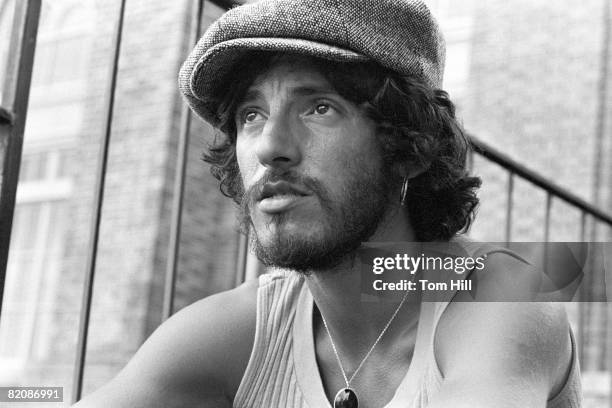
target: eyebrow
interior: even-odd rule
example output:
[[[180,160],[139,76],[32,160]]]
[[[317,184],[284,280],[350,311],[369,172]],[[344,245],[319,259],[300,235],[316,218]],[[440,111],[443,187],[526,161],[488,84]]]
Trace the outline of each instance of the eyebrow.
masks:
[[[303,86],[290,87],[289,90],[290,94],[297,96],[309,96],[319,94],[337,94],[339,93],[330,86],[305,85]],[[250,101],[258,99],[263,98],[263,94],[260,90],[256,89],[249,89],[244,96],[238,105],[241,105]]]

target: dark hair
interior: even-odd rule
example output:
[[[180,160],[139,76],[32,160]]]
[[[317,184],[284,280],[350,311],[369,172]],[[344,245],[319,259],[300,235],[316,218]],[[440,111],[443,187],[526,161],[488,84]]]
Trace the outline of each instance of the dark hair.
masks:
[[[423,172],[408,181],[407,211],[417,239],[421,241],[444,241],[469,228],[479,201],[475,193],[481,183],[480,179],[469,175],[466,169],[466,156],[470,146],[463,130],[455,117],[455,108],[445,91],[431,88],[415,78],[400,75],[373,62],[361,63],[344,63],[312,58],[312,62],[342,97],[364,108],[367,115],[377,123],[377,133],[386,163],[396,169],[425,168]],[[217,114],[220,120],[219,131],[209,149],[203,156],[203,160],[211,165],[211,172],[220,182],[220,191],[240,204],[243,191],[235,152],[236,132],[234,117],[235,108],[254,79],[269,68],[281,54],[259,52],[245,57],[235,70],[226,92],[219,98]]]

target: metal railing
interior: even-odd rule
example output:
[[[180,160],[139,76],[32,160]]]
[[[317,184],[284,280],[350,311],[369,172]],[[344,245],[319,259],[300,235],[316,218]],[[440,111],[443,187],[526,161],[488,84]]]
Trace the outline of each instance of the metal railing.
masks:
[[[16,1],[17,22],[12,40],[13,54],[17,56],[17,75],[10,79],[15,86],[13,105],[0,110],[0,139],[8,141],[4,152],[0,151],[3,156],[4,164],[0,198],[0,306],[3,291],[20,161],[25,120],[37,28],[40,10],[40,0]],[[75,362],[72,400],[77,401],[81,396],[87,347],[87,342],[101,218],[108,153],[112,135],[111,131],[126,0],[120,0],[117,16],[111,65],[106,98],[105,127],[98,163],[94,204],[95,211],[92,216],[90,241],[88,251],[78,337],[77,355]],[[505,229],[505,238],[508,243],[512,238],[514,185],[516,178],[529,182],[546,193],[544,232],[545,241],[549,239],[552,203],[554,199],[562,200],[580,212],[580,240],[585,241],[587,218],[591,218],[612,227],[612,216],[590,204],[565,189],[560,187],[473,136],[471,140],[475,153],[504,169],[508,175]],[[163,297],[162,320],[168,318],[173,312],[175,288],[181,229],[181,221],[191,118],[191,113],[185,105],[180,116],[180,134],[174,190],[171,225],[171,233]],[[188,43],[193,44],[201,33],[204,0],[193,0],[192,5],[192,17]],[[245,276],[247,239],[241,238],[238,265],[238,280]],[[227,0],[214,0],[215,5],[227,8],[236,4]],[[471,155],[470,162],[475,159]]]
[[[545,192],[544,233],[544,242],[550,242],[551,209],[554,199],[561,200],[580,213],[579,242],[594,240],[596,227],[592,225],[590,237],[587,237],[587,223],[589,218],[602,224],[608,228],[608,239],[612,238],[612,216],[582,199],[576,195],[546,179],[536,172],[519,163],[500,151],[472,136],[470,139],[473,149],[468,160],[471,167],[474,162],[474,154],[477,154],[505,170],[507,174],[505,228],[504,235],[506,243],[510,243],[512,239],[513,211],[514,207],[513,202],[515,191],[514,187],[516,178],[527,182]],[[586,337],[584,321],[591,303],[583,294],[589,290],[585,286],[589,280],[582,282],[578,296],[578,325],[577,330],[578,354],[581,360],[580,364],[584,368],[585,346]],[[612,343],[610,327],[612,327],[612,303],[602,312],[607,314],[607,325],[603,343],[609,361],[612,357]],[[612,408],[612,373],[610,377],[609,393],[609,403]]]
[[[3,85],[5,91],[2,102],[8,106],[0,106],[0,163],[3,163],[0,183],[0,313],[2,305],[10,240],[21,160],[29,94],[41,6],[41,0],[15,1],[15,11],[9,53],[13,57],[7,67],[7,76]]]
[[[507,172],[508,177],[505,231],[505,241],[509,243],[512,239],[513,196],[514,192],[515,178],[519,178],[532,184],[546,193],[545,217],[544,222],[544,243],[549,241],[551,210],[553,198],[561,200],[581,212],[580,241],[586,241],[586,222],[588,216],[612,227],[612,215],[608,214],[569,191],[563,188],[511,158],[502,152],[472,136],[470,140],[473,147],[473,152],[498,165]],[[473,163],[473,156],[468,160]]]
[[[79,401],[82,392],[83,376],[85,366],[93,290],[101,220],[109,152],[117,81],[121,43],[122,39],[126,0],[120,0],[114,35],[111,70],[106,93],[106,101],[104,135],[99,153],[93,205],[94,209],[91,220],[89,245],[87,256],[87,268],[85,276],[81,308],[79,329],[74,372],[72,402]]]

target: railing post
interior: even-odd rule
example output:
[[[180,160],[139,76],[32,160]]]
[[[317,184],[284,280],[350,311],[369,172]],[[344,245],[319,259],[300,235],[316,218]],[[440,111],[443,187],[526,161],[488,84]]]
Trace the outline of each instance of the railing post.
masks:
[[[550,224],[552,201],[552,196],[550,192],[547,192],[546,196],[545,215],[544,234],[543,241],[544,243],[543,247],[544,273],[546,274],[555,272],[549,270],[549,264],[548,259],[549,252],[550,230]]]
[[[162,322],[172,315],[174,308],[174,299],[178,262],[181,232],[182,212],[184,197],[186,170],[188,159],[189,138],[191,119],[191,111],[185,103],[182,108],[181,115],[180,135],[174,184],[171,223],[170,240],[168,250],[168,260],[166,266],[166,270],[163,297],[162,312]],[[202,16],[204,8],[204,0],[194,0],[192,9],[191,32],[189,38],[189,42],[190,46],[195,44],[200,36]]]
[[[114,34],[112,67],[106,96],[107,102],[105,116],[106,121],[102,143],[99,153],[96,177],[96,185],[90,231],[87,259],[87,268],[85,276],[82,300],[73,383],[72,402],[76,402],[81,398],[83,382],[83,378],[87,348],[87,340],[96,263],[100,227],[108,158],[110,143],[119,60],[126,0],[121,0]]]
[[[603,164],[606,153],[604,147],[604,140],[608,136],[606,128],[609,116],[609,106],[608,108],[609,92],[608,87],[610,79],[610,44],[612,32],[612,18],[611,14],[612,8],[610,1],[603,1],[601,13],[602,22],[602,44],[600,53],[599,76],[597,90],[597,113],[594,134],[593,168],[592,201],[595,205],[600,205],[603,191],[602,186],[604,169]]]
[[[472,173],[474,169],[474,162],[475,154],[473,149],[471,147],[468,151],[467,158],[467,166],[466,166],[469,173]]]
[[[578,196],[559,186],[530,169],[519,163],[500,151],[470,135],[470,141],[475,151],[489,161],[497,164],[508,172],[530,183],[551,194],[556,198],[566,202],[579,210],[586,211],[592,218],[612,226],[612,215],[587,202]]]
[[[552,196],[549,191],[548,193],[547,191],[546,200],[545,218],[544,233],[544,243],[548,243],[550,239],[550,222],[551,214],[552,200]],[[547,245],[545,245],[545,248],[547,248]]]
[[[23,141],[36,43],[41,5],[41,0],[15,1],[15,16],[13,29],[11,34],[9,55],[15,57],[7,67],[7,76],[4,84],[0,84],[5,89],[8,96],[2,102],[8,104],[4,107],[0,107],[0,164],[2,171],[0,178],[0,313],[3,298],[13,217],[15,205],[16,193],[23,145]]]
[[[514,179],[514,173],[510,171],[508,175],[507,202],[506,213],[505,240],[507,245],[510,243],[511,239],[512,217],[513,207],[513,201]]]
[[[585,334],[585,325],[586,321],[585,317],[587,312],[587,309],[585,304],[587,291],[586,285],[589,283],[584,274],[580,283],[579,292],[579,301],[578,306],[579,310],[578,315],[579,315],[578,340],[578,353],[581,366],[584,366]],[[584,243],[586,236],[586,211],[581,211],[580,242]],[[584,264],[583,268],[587,266]]]
[[[248,232],[246,233],[238,233],[239,237],[238,246],[237,262],[236,267],[236,278],[235,285],[237,286],[241,284],[245,281],[246,277],[246,273],[248,253]]]
[[[582,210],[581,215],[580,236],[580,242],[585,242],[586,234],[586,217],[587,215],[585,211],[583,211]]]
[[[612,355],[612,302],[608,299],[607,308],[608,315],[607,322],[607,328],[606,332],[607,338],[607,351],[608,357],[607,359],[608,363],[608,367],[607,371],[609,375],[609,390],[608,395],[610,406],[612,408],[612,368],[610,363]]]

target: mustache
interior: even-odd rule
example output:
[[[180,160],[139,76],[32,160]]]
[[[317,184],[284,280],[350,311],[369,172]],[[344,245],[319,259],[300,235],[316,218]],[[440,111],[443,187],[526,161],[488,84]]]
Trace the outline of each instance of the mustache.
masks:
[[[241,201],[242,205],[246,209],[251,208],[262,195],[264,187],[267,183],[272,183],[281,181],[289,183],[297,187],[308,191],[315,195],[325,204],[330,203],[330,195],[327,189],[315,178],[301,174],[295,171],[288,171],[280,173],[272,170],[265,172],[263,176],[247,189],[244,193]]]

